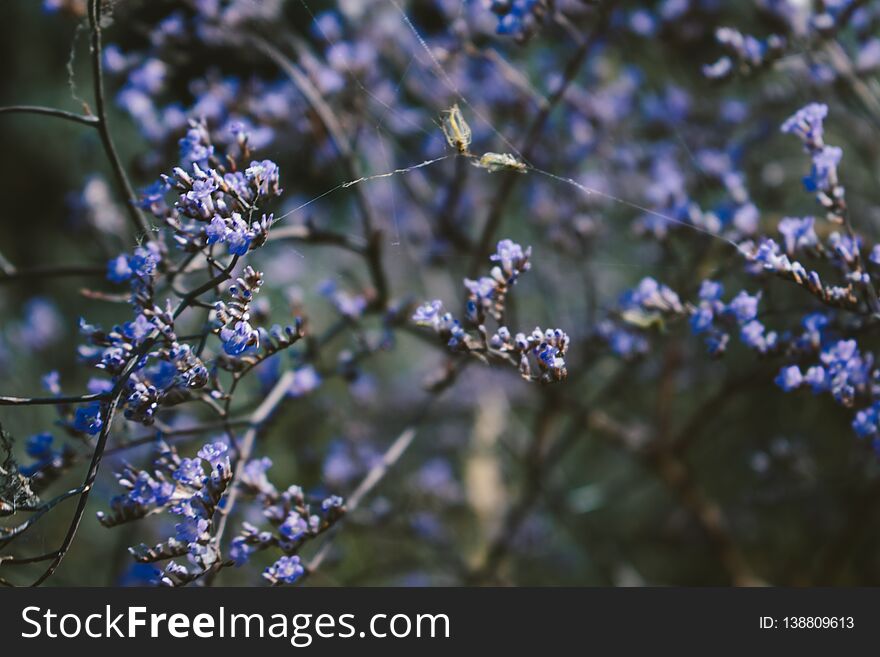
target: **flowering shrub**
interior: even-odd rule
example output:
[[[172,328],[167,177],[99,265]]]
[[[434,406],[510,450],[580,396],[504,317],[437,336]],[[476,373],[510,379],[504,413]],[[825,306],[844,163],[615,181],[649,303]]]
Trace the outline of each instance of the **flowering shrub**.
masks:
[[[880,570],[869,554],[880,539],[874,520],[880,447],[880,367],[875,363],[880,251],[876,186],[880,7],[862,1],[648,2],[501,0],[354,3],[211,0],[118,3],[80,0],[44,2],[39,22],[74,38],[60,65],[78,110],[8,103],[0,129],[44,120],[48,130],[82,131],[80,152],[25,133],[16,142],[49,158],[50,173],[4,178],[30,219],[4,241],[0,365],[5,373],[0,481],[0,582],[192,585],[321,582],[406,584],[875,583]]]

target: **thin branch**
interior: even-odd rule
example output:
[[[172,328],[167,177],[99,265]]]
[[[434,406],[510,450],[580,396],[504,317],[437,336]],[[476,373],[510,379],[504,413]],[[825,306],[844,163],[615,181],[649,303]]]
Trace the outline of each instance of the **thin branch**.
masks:
[[[4,548],[15,538],[21,535],[37,522],[40,518],[60,503],[83,492],[83,487],[77,487],[57,496],[51,500],[42,504],[31,507],[19,507],[13,510],[13,512],[20,511],[34,513],[26,521],[10,530],[0,529],[0,547]]]
[[[54,117],[85,125],[92,127],[98,127],[99,121],[96,117],[79,114],[59,109],[41,106],[21,105],[0,107],[0,114],[31,114]]]
[[[345,507],[348,514],[358,508],[362,500],[379,484],[404,454],[415,438],[416,432],[415,427],[409,427],[401,433],[384,454],[380,461],[373,466],[355,490],[346,501]],[[320,567],[329,552],[332,543],[327,539],[307,565],[306,571],[311,574]]]
[[[332,109],[326,102],[319,91],[304,72],[275,46],[261,37],[252,34],[249,39],[255,47],[270,59],[287,75],[315,112],[328,133],[338,152],[346,174],[350,180],[357,180],[363,176],[350,143]],[[381,234],[366,194],[360,187],[354,186],[355,200],[361,215],[364,235],[367,242],[365,253],[368,268],[376,290],[375,305],[383,309],[389,295],[387,278],[384,271],[381,255]],[[299,50],[304,47],[299,41],[293,41],[293,47]]]
[[[96,445],[90,465],[82,485],[82,491],[79,498],[78,503],[64,539],[55,556],[47,568],[34,582],[32,586],[37,587],[53,574],[64,558],[69,550],[84,514],[89,496],[96,478],[119,402],[122,395],[122,389],[115,394],[107,408],[104,419],[104,423]]]
[[[104,149],[109,161],[118,185],[125,200],[125,207],[140,236],[147,240],[153,240],[153,235],[149,225],[137,205],[137,197],[122,165],[109,131],[106,112],[103,81],[102,60],[101,0],[89,0],[88,13],[92,35],[91,46],[92,69],[97,121],[96,126],[99,132]]]
[[[215,535],[216,545],[220,544],[229,520],[239,496],[240,488],[237,484],[247,463],[250,459],[260,430],[263,425],[286,397],[294,380],[294,371],[288,369],[278,380],[260,405],[254,412],[250,421],[250,427],[244,436],[239,446],[232,479],[233,485],[222,511]]]
[[[588,56],[604,34],[609,11],[606,3],[599,11],[599,15],[589,37],[581,42],[566,65],[560,83],[554,92],[540,108],[528,128],[520,150],[524,162],[529,160],[551,113],[560,102],[587,60]],[[508,172],[502,179],[483,228],[477,242],[470,268],[470,276],[476,276],[484,265],[485,258],[489,255],[492,240],[503,219],[505,209],[520,174],[516,172]]]
[[[0,406],[17,406],[40,405],[77,404],[106,400],[108,397],[107,393],[91,394],[76,396],[34,397],[22,397],[0,396]]]
[[[55,278],[75,276],[103,276],[106,272],[106,266],[86,265],[63,265],[53,266],[49,265],[23,269],[14,268],[11,270],[7,270],[0,274],[0,284],[4,284],[26,279],[36,279]]]

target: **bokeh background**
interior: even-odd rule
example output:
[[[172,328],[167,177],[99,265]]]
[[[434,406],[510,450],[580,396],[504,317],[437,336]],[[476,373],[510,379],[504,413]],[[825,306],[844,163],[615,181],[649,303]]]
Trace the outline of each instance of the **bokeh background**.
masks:
[[[868,240],[876,236],[879,219],[877,114],[844,80],[823,78],[806,40],[778,65],[721,84],[707,80],[700,68],[720,56],[714,30],[727,24],[762,36],[782,29],[777,4],[809,12],[801,2],[682,2],[683,12],[664,14],[671,3],[617,3],[609,18],[590,2],[559,3],[568,24],[548,19],[525,41],[496,33],[498,18],[482,2],[398,2],[438,57],[429,60],[392,0],[265,3],[269,17],[226,29],[252,30],[277,44],[312,77],[338,115],[368,174],[410,166],[444,151],[439,112],[457,102],[473,128],[475,150],[505,151],[522,142],[541,105],[558,87],[579,38],[598,42],[542,130],[530,158],[536,166],[619,197],[617,202],[531,172],[516,183],[497,235],[533,245],[533,267],[513,291],[519,329],[557,325],[573,336],[568,381],[546,387],[522,381],[515,370],[473,363],[420,421],[414,444],[334,538],[332,553],[310,585],[625,585],[680,584],[875,585],[880,583],[880,472],[874,452],[851,433],[851,414],[825,398],[783,393],[773,381],[780,364],[733,344],[724,358],[713,359],[685,323],[649,330],[647,353],[623,360],[595,339],[595,328],[624,291],[648,275],[691,295],[708,274],[720,271],[732,291],[749,286],[728,243],[673,225],[657,240],[636,204],[668,214],[662,189],[679,188],[700,207],[729,213],[728,191],[710,171],[711,153],[733,157],[768,233],[781,217],[815,213],[814,200],[801,186],[808,164],[796,140],[779,133],[778,124],[808,101],[828,102],[827,140],[845,148],[843,174],[853,217]],[[319,358],[329,368],[363,340],[388,340],[349,377],[329,377],[315,393],[284,405],[260,440],[258,454],[272,457],[274,481],[318,492],[348,494],[397,435],[413,423],[426,395],[422,384],[449,359],[445,350],[403,330],[388,336],[373,318],[342,332]],[[97,267],[134,244],[96,134],[82,126],[32,115],[0,115],[0,253],[19,269],[67,264]],[[450,161],[362,186],[383,220],[384,255],[394,298],[411,303],[440,297],[456,309],[472,256],[453,236],[474,240],[504,178]],[[253,48],[226,45],[189,32],[169,54],[156,106],[207,107],[205,87],[234,79],[255,125],[269,113],[272,136],[258,154],[280,164],[285,192],[274,211],[291,210],[346,180],[345,170],[300,94],[274,63]],[[78,317],[109,325],[126,320],[126,308],[97,299],[84,290],[114,291],[101,273],[0,282],[0,393],[38,395],[43,374],[57,369],[66,390],[81,390],[89,377],[76,358]],[[86,29],[75,2],[50,12],[38,0],[5,0],[0,6],[0,105],[37,104],[79,111],[92,99]],[[330,247],[280,241],[259,254],[270,318],[283,323],[305,307],[311,328],[322,330],[338,317],[322,290],[328,280],[353,291],[366,282],[362,263]],[[167,537],[174,520],[159,516],[108,531],[94,517],[118,491],[113,475],[123,456],[106,459],[76,542],[51,585],[143,584],[146,572],[132,566],[126,547]],[[174,166],[180,129],[150,136],[117,97],[126,76],[107,72],[110,124],[121,158],[140,189]],[[127,0],[113,3],[105,40],[127,53],[149,51],[156,22],[176,11],[190,15],[200,3]],[[48,429],[64,440],[51,407],[0,408],[2,427],[15,438],[20,462],[26,437]],[[356,233],[352,191],[343,188],[289,217]],[[58,543],[71,508],[62,506],[14,546],[14,554],[42,553]],[[805,304],[781,281],[762,287],[772,310],[783,318]],[[259,568],[224,571],[219,584],[260,584]],[[315,28],[314,17],[338,16],[343,28],[332,40]],[[877,94],[877,76],[870,67],[857,75],[870,94]],[[75,467],[52,486],[56,492],[81,480]],[[244,390],[253,407],[264,390],[256,377]],[[847,31],[840,43],[857,51],[865,38]],[[149,459],[149,447],[124,454],[134,464]],[[120,436],[143,436],[148,429],[120,428]],[[199,448],[197,440],[177,442],[182,453]],[[188,410],[166,418],[185,424]]]

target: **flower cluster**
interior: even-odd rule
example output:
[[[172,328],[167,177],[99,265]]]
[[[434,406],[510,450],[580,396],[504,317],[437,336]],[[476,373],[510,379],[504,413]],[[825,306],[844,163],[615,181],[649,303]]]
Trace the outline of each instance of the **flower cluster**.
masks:
[[[530,270],[531,247],[525,248],[507,238],[498,243],[495,253],[489,257],[494,264],[489,275],[476,280],[464,279],[464,285],[468,292],[464,324],[455,318],[451,312],[444,312],[442,300],[435,300],[418,307],[411,319],[418,325],[433,329],[453,351],[471,354],[485,360],[491,358],[509,362],[519,368],[522,376],[528,380],[547,382],[564,379],[567,373],[564,357],[569,345],[569,337],[559,329],[543,331],[539,328],[528,336],[522,333],[512,334],[504,322],[507,298],[510,289],[517,281],[521,273]],[[497,331],[490,337],[485,324],[489,318],[499,324]]]
[[[254,553],[269,549],[278,550],[284,554],[263,572],[263,577],[273,585],[292,584],[306,572],[297,554],[303,545],[329,529],[344,515],[345,507],[341,497],[331,496],[321,500],[318,512],[314,512],[300,486],[291,486],[280,492],[269,480],[266,473],[272,465],[271,459],[265,457],[250,462],[245,465],[239,485],[256,500],[262,510],[262,515],[271,528],[262,530],[248,522],[243,523],[240,533],[233,538],[229,555],[237,567],[246,563]]]
[[[714,79],[724,79],[737,73],[744,74],[750,73],[757,69],[767,66],[785,54],[786,44],[785,38],[778,35],[771,35],[764,41],[750,35],[744,35],[734,28],[723,27],[716,30],[716,39],[727,53],[714,63],[703,66],[703,72],[706,77]]]
[[[102,525],[109,527],[139,519],[151,514],[166,510],[178,518],[174,536],[152,547],[143,544],[129,549],[136,561],[142,563],[169,562],[158,576],[158,581],[164,585],[177,586],[191,582],[219,566],[221,554],[212,534],[215,523],[215,515],[232,479],[233,474],[227,446],[224,442],[208,443],[202,447],[194,458],[181,458],[175,448],[161,441],[157,445],[158,455],[149,470],[143,470],[128,466],[118,477],[119,484],[127,489],[126,493],[112,499],[110,513],[98,512],[98,519]],[[190,568],[173,560],[185,556],[189,560]]]
[[[829,112],[826,104],[810,103],[786,120],[781,127],[782,132],[794,135],[800,140],[811,159],[811,173],[803,179],[807,190],[815,193],[817,199],[826,211],[829,220],[838,223],[844,222],[846,210],[845,193],[843,186],[839,183],[838,166],[842,157],[842,148],[826,145],[824,141],[824,120]]]
[[[498,16],[497,34],[514,37],[519,41],[527,41],[539,27],[547,10],[546,0],[491,0],[490,10]]]
[[[143,205],[172,229],[174,242],[185,251],[196,252],[214,245],[223,245],[230,254],[241,257],[266,242],[273,219],[272,215],[258,215],[257,208],[268,199],[280,195],[279,170],[276,164],[270,160],[252,161],[242,171],[235,159],[227,155],[225,165],[216,157],[204,123],[193,122],[193,126],[182,141],[182,160],[191,162],[191,168],[175,167],[172,176],[163,176],[162,181],[146,191]],[[165,204],[165,192],[175,190],[179,196],[173,206]]]

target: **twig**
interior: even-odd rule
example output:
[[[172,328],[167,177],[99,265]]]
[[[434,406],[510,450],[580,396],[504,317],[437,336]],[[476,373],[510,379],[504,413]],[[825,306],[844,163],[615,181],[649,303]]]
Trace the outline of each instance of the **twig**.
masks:
[[[232,480],[232,487],[222,511],[214,538],[215,542],[219,547],[231,516],[240,494],[240,487],[238,483],[246,465],[250,459],[260,430],[268,419],[286,397],[294,380],[295,373],[291,370],[287,370],[278,380],[265,398],[252,415],[249,428],[238,447]],[[206,576],[206,583],[210,585],[216,570]]]
[[[49,265],[24,269],[12,268],[12,270],[7,269],[0,274],[0,284],[8,283],[25,279],[31,279],[54,278],[76,276],[103,276],[106,272],[106,266],[80,265],[63,265],[53,266]]]
[[[410,446],[416,434],[416,428],[410,427],[401,433],[386,451],[381,460],[373,466],[355,490],[346,501],[346,512],[350,513],[357,509],[364,498],[379,484],[389,471],[395,465]],[[307,565],[306,571],[312,573],[320,567],[329,552],[332,543],[327,539]]]
[[[125,200],[125,207],[140,236],[147,240],[152,240],[153,236],[149,225],[137,205],[137,197],[121,163],[109,130],[106,113],[103,80],[102,61],[102,36],[100,23],[101,17],[101,0],[89,0],[88,9],[88,16],[92,34],[91,44],[92,71],[97,121],[96,126],[99,132],[104,149],[109,161],[118,185]]]
[[[0,114],[11,114],[15,113],[26,114],[31,114],[54,117],[85,125],[92,127],[98,127],[99,121],[96,117],[78,114],[76,113],[54,108],[39,106],[21,105],[0,107]]]
[[[17,406],[40,405],[77,404],[106,400],[108,397],[107,393],[91,394],[77,396],[36,397],[22,397],[0,396],[0,406]]]
[[[82,485],[82,489],[74,515],[64,539],[55,556],[47,568],[31,585],[35,587],[41,584],[53,574],[64,558],[69,550],[85,511],[86,505],[93,485],[96,478],[118,405],[122,394],[121,389],[109,403],[104,419],[104,423],[96,445],[90,465]]]
[[[563,97],[586,61],[590,53],[603,35],[608,13],[607,3],[599,9],[599,15],[589,37],[580,44],[566,65],[559,86],[541,107],[528,128],[520,150],[523,160],[528,161],[546,123],[551,113]],[[506,205],[520,176],[517,172],[507,172],[500,184],[495,198],[490,207],[489,214],[477,242],[470,268],[470,276],[476,276],[484,265],[484,262],[490,251],[490,244],[503,218]]]
[[[330,136],[339,154],[346,175],[352,180],[360,179],[362,175],[350,143],[333,111],[304,72],[275,46],[263,38],[252,34],[249,38],[255,47],[270,59],[287,75],[315,112]],[[372,209],[365,193],[360,187],[354,186],[355,199],[361,215],[364,234],[366,241],[365,257],[376,291],[375,305],[384,309],[389,294],[387,278],[384,271],[381,255],[381,233],[374,218]],[[293,41],[293,47],[299,49],[303,47],[299,42]]]

